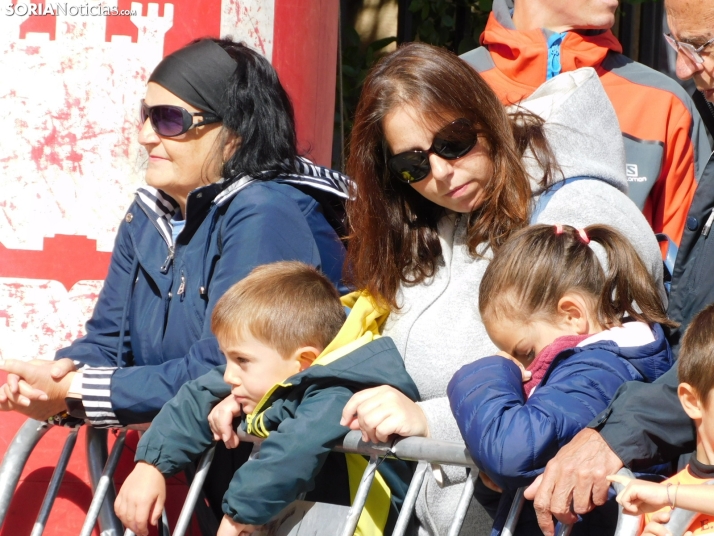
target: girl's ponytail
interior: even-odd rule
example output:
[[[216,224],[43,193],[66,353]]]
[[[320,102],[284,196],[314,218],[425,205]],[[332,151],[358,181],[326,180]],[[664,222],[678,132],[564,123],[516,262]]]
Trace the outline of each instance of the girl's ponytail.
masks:
[[[667,318],[659,292],[650,274],[630,243],[612,228],[604,225],[592,225],[585,229],[586,237],[602,246],[607,256],[608,265],[598,304],[597,314],[599,322],[603,325],[620,324],[624,316],[628,316],[647,323],[657,323],[674,328],[677,324]]]

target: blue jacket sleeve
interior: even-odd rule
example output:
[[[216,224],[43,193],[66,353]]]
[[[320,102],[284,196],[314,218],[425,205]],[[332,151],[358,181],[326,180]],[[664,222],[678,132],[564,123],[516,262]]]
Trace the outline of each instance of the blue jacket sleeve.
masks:
[[[201,377],[182,386],[175,397],[165,404],[139,442],[135,457],[136,462],[143,461],[157,467],[164,475],[169,476],[178,472],[208,449],[213,441],[207,418],[212,408],[221,400],[230,395],[230,386],[223,381],[224,367],[218,367]]]
[[[632,373],[620,359],[607,352],[598,352],[597,358],[586,361],[582,359],[565,360],[553,370],[545,385],[540,385],[526,402],[522,389],[521,372],[515,363],[498,356],[484,358],[462,368],[454,377],[448,387],[448,394],[453,412],[470,453],[477,465],[503,489],[512,490],[530,483],[544,468],[553,455],[596,415],[606,407],[619,386],[632,378]]]
[[[235,474],[223,501],[223,512],[239,523],[259,525],[266,523],[303,492],[310,491],[314,486],[314,480],[331,449],[349,430],[339,424],[342,410],[354,392],[345,387],[333,387],[313,392],[301,401],[294,416],[281,422],[262,444],[258,458],[248,460]]]
[[[183,358],[169,360],[159,365],[129,367],[117,370],[111,378],[111,405],[121,423],[126,424],[149,421],[156,415],[163,405],[176,394],[181,385],[207,372],[213,367],[225,363],[210,329],[210,315],[215,304],[230,286],[242,279],[254,268],[263,264],[284,260],[297,260],[316,266],[320,266],[320,258],[313,234],[302,211],[292,199],[268,188],[254,188],[241,193],[249,194],[235,199],[221,224],[222,253],[216,264],[210,283],[209,300],[204,319],[203,339],[194,345]]]

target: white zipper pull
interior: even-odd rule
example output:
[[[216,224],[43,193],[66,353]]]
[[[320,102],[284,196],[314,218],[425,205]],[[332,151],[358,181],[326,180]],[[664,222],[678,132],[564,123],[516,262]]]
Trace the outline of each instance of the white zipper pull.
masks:
[[[708,219],[703,227],[701,235],[706,238],[709,234],[712,226],[714,222],[714,209],[711,210],[711,211]]]
[[[168,271],[170,265],[173,260],[175,251],[173,246],[170,246],[169,249],[167,257],[164,262],[160,268],[161,273],[166,274]]]
[[[183,296],[185,292],[185,277],[182,272],[181,277],[181,279],[179,287],[177,291],[178,296]]]

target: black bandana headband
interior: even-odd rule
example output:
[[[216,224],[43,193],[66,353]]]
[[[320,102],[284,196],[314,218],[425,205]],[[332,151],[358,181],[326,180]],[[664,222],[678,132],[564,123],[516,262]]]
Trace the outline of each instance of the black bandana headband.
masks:
[[[178,50],[162,60],[150,76],[149,81],[157,83],[186,102],[205,112],[211,112],[223,118],[226,108],[226,92],[231,78],[237,66],[236,61],[231,58],[226,51],[212,40],[206,39]]]

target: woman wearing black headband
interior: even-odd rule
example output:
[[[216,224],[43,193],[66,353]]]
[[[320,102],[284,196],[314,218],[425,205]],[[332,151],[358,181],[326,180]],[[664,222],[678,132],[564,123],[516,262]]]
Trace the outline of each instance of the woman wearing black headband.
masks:
[[[231,285],[249,273],[255,266],[282,260],[299,260],[319,267],[339,288],[344,249],[338,235],[339,218],[327,219],[338,212],[347,192],[346,177],[298,158],[291,102],[268,61],[242,44],[227,40],[204,39],[189,45],[165,58],[151,75],[142,105],[139,140],[148,153],[147,187],[141,188],[120,226],[105,284],[84,336],[56,354],[56,363],[6,361],[2,367],[10,373],[8,383],[0,391],[0,410],[16,410],[38,419],[66,419],[68,415],[87,419],[96,427],[114,427],[150,421],[184,383],[225,362],[210,331],[210,313],[215,302]]]

